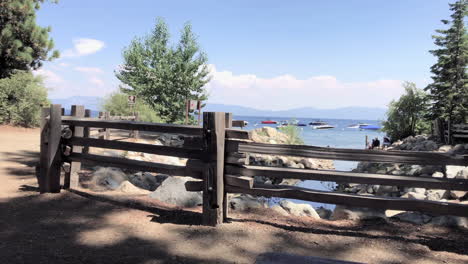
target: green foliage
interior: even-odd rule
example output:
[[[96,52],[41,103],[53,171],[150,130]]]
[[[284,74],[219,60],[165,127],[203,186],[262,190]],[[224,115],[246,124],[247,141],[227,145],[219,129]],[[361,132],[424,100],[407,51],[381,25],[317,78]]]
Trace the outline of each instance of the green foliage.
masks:
[[[209,81],[207,63],[207,56],[201,51],[196,38],[192,31],[191,25],[187,23],[182,30],[178,45],[174,47],[169,45],[170,35],[166,24],[162,19],[158,19],[154,29],[150,34],[142,38],[135,38],[123,52],[124,63],[122,67],[116,74],[117,78],[128,87],[124,92],[130,94],[139,96],[167,122],[172,123],[183,122],[185,118],[186,99],[204,100],[208,97],[203,87]]]
[[[287,144],[298,145],[303,145],[305,144],[303,139],[301,135],[301,132],[299,127],[294,125],[289,125],[278,128],[280,131],[288,136],[288,141],[286,142]]]
[[[112,115],[129,116],[134,115],[133,108],[128,105],[128,95],[123,93],[116,92],[106,97],[103,104],[103,110],[108,112]],[[138,115],[140,121],[159,123],[163,121],[161,119],[153,109],[144,102],[137,99],[134,110]]]
[[[8,78],[0,79],[0,123],[7,124],[18,125],[28,127],[38,126],[40,121],[40,113],[41,107],[49,105],[47,98],[47,89],[43,86],[42,78],[33,76],[31,72],[16,72]]]
[[[468,88],[467,83],[468,77],[466,71],[468,60],[468,41],[464,21],[467,11],[467,0],[461,0],[449,5],[452,12],[451,21],[442,19],[442,23],[450,28],[443,30],[435,30],[439,35],[433,36],[435,45],[439,48],[431,51],[430,52],[437,57],[437,62],[431,68],[433,82],[424,89],[430,92],[431,106],[430,119],[441,118],[456,122],[463,122],[468,115]]]
[[[427,115],[428,109],[428,95],[423,90],[416,88],[415,83],[405,82],[403,85],[405,89],[406,93],[400,97],[397,101],[391,101],[387,114],[387,120],[383,122],[383,129],[392,140],[398,140],[409,136],[413,136],[417,134],[426,133],[430,132],[430,122],[424,119],[424,116]]]
[[[4,78],[9,76],[16,70],[28,70],[40,68],[43,61],[57,58],[59,55],[58,51],[52,51],[54,44],[53,40],[49,38],[50,27],[41,27],[36,24],[36,11],[40,8],[40,4],[45,0],[2,0],[0,3],[0,78]],[[49,57],[50,51],[52,53]]]

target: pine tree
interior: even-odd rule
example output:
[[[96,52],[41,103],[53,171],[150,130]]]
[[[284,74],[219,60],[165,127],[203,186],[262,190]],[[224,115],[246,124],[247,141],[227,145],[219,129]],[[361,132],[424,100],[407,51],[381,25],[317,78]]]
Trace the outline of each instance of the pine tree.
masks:
[[[466,68],[468,60],[468,44],[466,30],[464,20],[467,10],[467,0],[460,0],[450,5],[450,10],[452,11],[451,20],[441,20],[444,25],[451,26],[447,29],[435,31],[441,35],[433,36],[434,42],[439,48],[430,51],[438,60],[431,68],[433,82],[424,89],[430,92],[430,97],[432,102],[431,111],[431,119],[444,118],[451,122],[463,122],[467,116],[468,110],[468,104],[467,77]]]
[[[4,78],[9,76],[16,70],[28,70],[40,68],[43,61],[59,57],[58,51],[52,51],[54,46],[53,40],[49,38],[50,27],[41,27],[36,24],[36,12],[45,0],[0,0],[0,78]],[[56,0],[51,2],[58,2]],[[49,57],[50,51],[52,53]]]
[[[116,73],[116,77],[127,87],[121,90],[126,93],[139,96],[156,111],[159,116],[169,123],[180,122],[185,118],[186,99],[201,100],[207,99],[203,86],[209,81],[209,72],[207,66],[207,56],[200,49],[190,24],[186,24],[181,33],[181,37],[177,47],[169,46],[170,35],[166,24],[162,19],[158,19],[154,30],[147,36],[133,40],[123,53],[124,64]]]

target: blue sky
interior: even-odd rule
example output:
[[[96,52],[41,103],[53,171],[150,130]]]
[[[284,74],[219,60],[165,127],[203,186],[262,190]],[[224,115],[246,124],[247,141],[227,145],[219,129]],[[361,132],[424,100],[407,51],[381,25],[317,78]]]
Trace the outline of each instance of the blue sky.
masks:
[[[179,32],[185,22],[190,21],[204,51],[208,54],[213,80],[206,87],[211,96],[209,102],[241,105],[275,110],[309,106],[327,108],[355,106],[385,107],[391,99],[398,97],[402,92],[401,81],[414,81],[421,87],[430,81],[429,69],[436,59],[427,51],[434,48],[431,36],[436,28],[441,28],[440,19],[449,18],[448,1],[436,0],[396,0],[272,1],[176,1],[160,1],[148,0],[130,1],[108,0],[93,1],[87,0],[60,0],[59,4],[44,4],[38,15],[38,24],[52,27],[51,35],[62,54],[62,58],[47,64],[38,72],[48,78],[46,83],[51,89],[50,98],[60,98],[77,95],[102,96],[116,90],[119,83],[113,72],[122,61],[121,51],[134,37],[147,34],[152,28],[157,17],[163,17],[169,25],[174,41],[178,39]]]

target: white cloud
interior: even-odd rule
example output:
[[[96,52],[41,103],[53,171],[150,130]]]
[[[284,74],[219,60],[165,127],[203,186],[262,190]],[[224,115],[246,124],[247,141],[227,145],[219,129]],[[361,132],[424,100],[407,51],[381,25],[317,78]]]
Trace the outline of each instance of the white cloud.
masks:
[[[67,67],[71,65],[67,63],[62,63],[64,62],[58,64],[58,66],[62,67]]]
[[[75,67],[74,69],[77,71],[87,74],[99,74],[103,73],[103,70],[101,68],[95,67]]]
[[[386,107],[391,100],[400,96],[404,90],[401,86],[402,81],[387,79],[358,82],[344,82],[339,80],[335,77],[326,75],[322,76],[315,76],[305,79],[299,79],[291,75],[283,75],[270,78],[261,78],[251,74],[244,74],[236,75],[228,71],[218,71],[214,65],[210,65],[212,80],[205,86],[210,94],[209,101],[215,103],[231,104],[259,108],[257,109],[279,110],[303,107],[332,108],[350,106]]]
[[[76,57],[83,56],[95,53],[104,48],[105,44],[104,42],[99,40],[86,38],[81,38],[73,40],[74,45],[74,49],[68,49],[64,51],[61,57],[63,58],[70,57]]]
[[[52,84],[60,84],[64,82],[64,79],[56,73],[52,71],[44,69],[39,69],[34,71],[33,70],[33,74],[37,76],[41,76],[43,77],[46,84],[46,86]]]
[[[97,77],[94,76],[90,78],[89,77],[88,81],[93,84],[97,86],[101,87],[105,86],[105,82],[101,79]]]

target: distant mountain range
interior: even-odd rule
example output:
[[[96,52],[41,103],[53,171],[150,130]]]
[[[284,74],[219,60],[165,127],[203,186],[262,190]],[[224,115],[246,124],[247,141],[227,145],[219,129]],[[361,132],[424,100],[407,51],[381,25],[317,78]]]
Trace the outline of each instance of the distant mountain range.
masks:
[[[346,107],[331,109],[321,109],[310,107],[305,107],[286,110],[275,111],[271,110],[261,110],[253,108],[235,105],[227,105],[223,104],[207,103],[206,107],[202,110],[209,111],[230,112],[237,116],[252,116],[275,117],[302,118],[316,118],[339,119],[377,120],[385,119],[385,114],[387,109],[383,108],[359,107]],[[101,109],[103,98],[99,97],[85,96],[76,96],[62,99],[51,99],[52,103],[57,104],[61,104],[65,109],[70,109],[72,105],[83,105],[88,109],[97,111]]]
[[[235,105],[213,104],[208,103],[204,109],[204,111],[210,111],[231,112],[235,115],[242,116],[256,116],[273,117],[316,118],[339,119],[375,120],[384,120],[387,109],[383,108],[359,107],[347,107],[331,109],[321,109],[310,107],[294,108],[294,109],[274,111],[270,110],[263,110]]]

